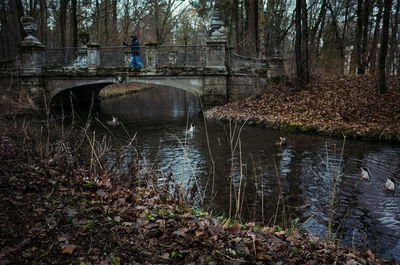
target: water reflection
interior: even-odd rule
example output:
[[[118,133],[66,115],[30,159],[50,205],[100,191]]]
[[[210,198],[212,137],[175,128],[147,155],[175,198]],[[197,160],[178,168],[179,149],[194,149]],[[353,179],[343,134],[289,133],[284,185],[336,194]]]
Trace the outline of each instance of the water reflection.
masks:
[[[263,221],[271,224],[275,218],[277,201],[280,195],[280,182],[283,197],[290,208],[291,218],[299,217],[305,231],[326,237],[329,214],[329,204],[334,176],[339,173],[341,177],[338,182],[334,215],[333,231],[343,244],[357,248],[372,248],[380,257],[400,259],[400,192],[383,192],[382,185],[389,175],[399,180],[400,172],[400,146],[347,140],[342,158],[341,153],[342,140],[325,137],[284,133],[279,131],[245,126],[240,130],[240,125],[236,127],[216,121],[207,121],[212,156],[215,163],[215,187],[216,193],[212,201],[212,209],[216,214],[229,212],[231,190],[229,185],[233,171],[234,176],[233,181],[236,192],[242,182],[241,196],[246,199],[242,202],[242,215],[246,220]],[[196,97],[183,91],[166,87],[160,87],[136,94],[102,102],[100,106],[94,110],[99,120],[104,122],[111,119],[113,115],[118,117],[123,126],[108,128],[118,140],[127,140],[136,133],[137,148],[149,163],[154,163],[165,172],[174,171],[174,177],[178,182],[183,174],[185,185],[196,178],[202,190],[211,190],[211,163],[203,120],[200,115],[200,106]],[[360,167],[368,167],[372,178],[368,181],[360,181],[361,173]],[[96,135],[109,133],[100,123],[92,122]],[[195,131],[188,136],[185,132],[188,121],[195,125]],[[285,136],[289,142],[285,147],[276,144],[280,136]],[[241,153],[236,141],[240,131]],[[231,143],[236,149],[232,160]],[[234,131],[234,141],[229,140]]]

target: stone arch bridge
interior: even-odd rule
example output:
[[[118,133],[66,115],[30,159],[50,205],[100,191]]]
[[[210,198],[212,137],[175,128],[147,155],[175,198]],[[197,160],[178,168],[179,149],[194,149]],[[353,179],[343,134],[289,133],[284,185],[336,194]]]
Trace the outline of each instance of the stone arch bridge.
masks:
[[[283,60],[277,56],[265,59],[256,59],[246,58],[238,55],[227,45],[226,36],[216,29],[204,46],[172,46],[146,45],[140,47],[140,56],[144,66],[140,68],[129,67],[130,51],[129,47],[101,47],[94,43],[88,44],[78,48],[46,48],[34,37],[29,34],[19,45],[21,54],[14,60],[0,63],[0,73],[4,83],[8,84],[7,79],[12,83],[12,79],[17,80],[18,88],[27,90],[36,103],[43,104],[45,102],[58,105],[63,99],[68,102],[72,99],[76,102],[86,102],[97,98],[99,91],[106,86],[115,83],[127,83],[136,82],[177,87],[201,96],[204,105],[213,105],[224,104],[228,101],[262,93],[269,83],[283,75]]]

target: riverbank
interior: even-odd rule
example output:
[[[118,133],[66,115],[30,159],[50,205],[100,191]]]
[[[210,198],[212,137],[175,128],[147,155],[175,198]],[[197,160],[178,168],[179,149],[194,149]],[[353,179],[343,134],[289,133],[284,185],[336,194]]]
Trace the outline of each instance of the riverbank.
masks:
[[[348,136],[349,138],[395,142],[400,142],[400,78],[396,76],[388,77],[388,93],[383,95],[378,94],[374,77],[369,75],[359,76],[334,76],[321,74],[313,77],[310,85],[306,89],[297,90],[293,79],[284,80],[281,84],[272,86],[266,90],[263,95],[253,96],[240,101],[236,101],[210,109],[205,112],[205,117],[225,121],[230,120],[241,123],[245,122],[249,125],[310,133],[333,136]]]
[[[66,161],[69,156],[54,152],[62,143],[53,143],[48,149],[33,139],[32,132],[17,130],[16,126],[2,122],[0,157],[2,163],[0,167],[1,210],[0,217],[1,223],[0,264],[144,264],[164,263],[169,264],[239,264],[243,263],[260,264],[335,264],[391,264],[388,262],[380,261],[368,250],[361,253],[338,247],[312,236],[268,227],[260,227],[253,224],[235,224],[222,218],[215,218],[184,203],[179,203],[177,199],[167,193],[163,193],[146,183],[139,184],[136,171],[129,172],[130,180],[127,184],[127,178],[117,178],[104,172],[99,175],[84,165],[79,165],[78,160]],[[64,140],[63,145],[73,148]]]
[[[133,161],[128,172],[119,171],[118,162],[111,167],[105,167],[109,146],[93,140],[93,136],[86,128],[58,128],[55,123],[37,124],[30,121],[21,121],[0,118],[0,209],[0,264],[189,264],[393,264],[393,262],[378,260],[371,251],[366,249],[360,252],[338,247],[314,236],[297,233],[295,225],[289,231],[276,227],[263,227],[252,224],[239,224],[226,219],[211,216],[206,212],[191,207],[185,194],[171,194],[166,183],[157,183],[156,171],[143,170],[138,161]],[[123,145],[117,148],[134,153],[136,149],[130,145]],[[169,172],[169,176],[178,172]]]

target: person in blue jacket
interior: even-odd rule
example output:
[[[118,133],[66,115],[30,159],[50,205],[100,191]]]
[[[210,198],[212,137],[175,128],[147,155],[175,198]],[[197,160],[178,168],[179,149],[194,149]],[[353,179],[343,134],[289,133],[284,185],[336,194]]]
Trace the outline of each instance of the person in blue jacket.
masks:
[[[143,67],[143,65],[140,60],[139,53],[139,42],[136,35],[132,34],[134,35],[131,35],[132,41],[129,45],[125,42],[122,43],[126,46],[132,47],[131,48],[132,56],[131,58],[130,67]]]

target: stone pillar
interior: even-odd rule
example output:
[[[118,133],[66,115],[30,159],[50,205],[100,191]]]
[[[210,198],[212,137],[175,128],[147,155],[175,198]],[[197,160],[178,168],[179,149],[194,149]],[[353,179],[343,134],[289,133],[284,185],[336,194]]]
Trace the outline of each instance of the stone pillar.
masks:
[[[45,98],[47,94],[45,90],[45,86],[42,75],[43,68],[45,65],[45,46],[38,40],[32,35],[36,30],[36,25],[32,17],[26,16],[22,16],[20,21],[23,25],[26,36],[19,44],[20,55],[21,59],[21,68],[19,82],[19,87],[27,91],[34,102],[42,106]]]
[[[207,42],[206,53],[206,65],[205,67],[206,73],[204,77],[203,99],[203,103],[209,106],[223,104],[227,102],[228,96],[226,59],[227,53],[226,54],[227,46],[227,36],[225,28],[223,26],[223,13],[218,8],[213,10],[211,22],[212,27],[210,36]]]
[[[284,76],[284,64],[280,51],[276,49],[272,58],[268,59],[267,74],[268,79],[272,81],[273,82],[280,82],[282,77]]]
[[[227,43],[226,41],[214,40],[210,39],[207,41],[206,60],[206,68],[210,70],[215,70],[225,72],[226,70],[226,49]]]
[[[87,50],[88,58],[87,60],[88,68],[89,71],[95,71],[95,70],[99,65],[100,67],[100,45],[95,43],[94,43],[86,45],[88,46]]]
[[[156,69],[157,63],[157,55],[156,57],[157,51],[157,44],[145,44],[145,49],[146,47],[145,53],[146,61],[146,67],[151,71]]]
[[[22,66],[22,74],[40,74],[42,71],[42,67],[45,66],[45,46],[38,41],[32,34],[36,29],[36,25],[31,17],[27,16],[23,16],[20,21],[23,24],[24,30],[27,36],[19,43],[19,47],[21,56]]]

